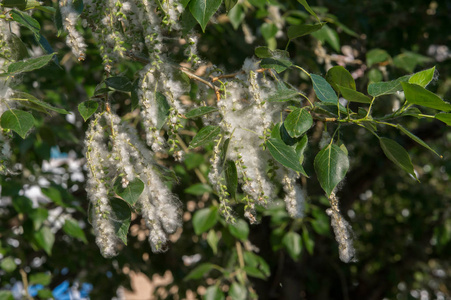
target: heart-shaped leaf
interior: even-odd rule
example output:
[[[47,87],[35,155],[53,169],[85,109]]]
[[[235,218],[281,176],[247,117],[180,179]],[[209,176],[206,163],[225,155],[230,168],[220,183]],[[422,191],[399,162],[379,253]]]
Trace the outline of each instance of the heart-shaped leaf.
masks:
[[[82,102],[78,105],[78,109],[80,114],[83,118],[86,122],[87,120],[87,119],[95,113],[98,108],[99,105],[98,102],[90,100]]]
[[[292,138],[296,138],[302,135],[311,128],[313,122],[313,118],[307,110],[301,108],[297,108],[290,113],[286,118],[284,122],[285,127],[288,133]]]
[[[12,109],[6,111],[2,114],[0,123],[3,128],[7,129],[11,129],[17,133],[24,139],[29,130],[33,127],[34,123],[34,117],[30,113],[20,110]]]

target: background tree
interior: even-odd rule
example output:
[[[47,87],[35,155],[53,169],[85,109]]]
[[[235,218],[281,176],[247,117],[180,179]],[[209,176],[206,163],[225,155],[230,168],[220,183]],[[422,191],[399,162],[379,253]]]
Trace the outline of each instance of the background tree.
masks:
[[[51,298],[50,290],[66,281],[92,283],[91,298],[111,299],[119,286],[129,287],[129,270],[142,272],[149,277],[169,271],[174,281],[158,289],[156,297],[182,298],[188,289],[211,300],[228,295],[235,299],[258,296],[263,299],[449,298],[450,194],[448,182],[451,169],[449,115],[437,115],[437,107],[423,104],[403,111],[395,127],[363,119],[369,115],[365,97],[378,94],[366,87],[423,70],[428,90],[447,100],[450,93],[448,36],[450,5],[446,1],[319,1],[310,7],[305,1],[208,1],[206,11],[198,11],[202,1],[181,1],[181,8],[171,1],[145,2],[141,10],[165,21],[141,40],[119,39],[141,23],[134,24],[128,12],[137,2],[49,1],[42,5],[33,1],[3,1],[1,18],[2,74],[0,88],[2,100],[1,297],[9,300],[10,290],[17,281],[25,285],[43,284],[37,298]],[[104,247],[103,254],[120,253],[112,259],[102,257],[91,225],[95,205],[89,205],[95,190],[86,195],[86,180],[92,177],[89,160],[84,158],[91,144],[83,142],[96,125],[109,133],[92,139],[96,150],[114,153],[116,138],[136,130],[142,141],[158,141],[158,129],[146,134],[146,116],[136,109],[143,97],[142,89],[135,88],[144,81],[138,80],[149,60],[164,67],[154,71],[158,79],[174,73],[185,92],[175,98],[190,109],[179,114],[168,93],[178,93],[170,80],[155,88],[162,96],[156,100],[168,124],[163,127],[169,148],[148,160],[144,150],[135,163],[160,165],[159,172],[182,205],[175,200],[169,210],[182,214],[182,228],[169,237],[170,242],[166,253],[153,254],[152,251],[163,250],[159,239],[149,244],[143,203],[128,221],[127,215],[114,217],[120,227],[130,222],[128,237],[126,231],[118,235],[128,243],[114,250]],[[252,202],[233,205],[233,212],[228,210],[226,197],[240,198],[251,193],[242,175],[237,189],[234,167],[240,169],[239,156],[224,170],[225,182],[216,182],[210,160],[218,156],[217,144],[198,135],[206,125],[223,125],[213,109],[202,120],[198,116],[206,111],[192,111],[192,107],[207,99],[207,106],[226,103],[227,95],[241,87],[240,81],[259,87],[238,95],[251,100],[261,90],[272,88],[276,93],[266,93],[261,105],[272,105],[263,112],[288,109],[282,113],[285,131],[271,124],[271,132],[261,132],[267,150],[251,150],[274,160],[268,171],[284,170],[279,158],[270,153],[291,143],[303,144],[293,138],[308,137],[308,147],[302,148],[302,170],[311,177],[294,180],[308,195],[302,218],[291,218],[282,201],[289,193],[275,173],[275,200],[267,209],[256,205],[256,212],[249,208]],[[337,190],[340,212],[353,228],[357,262],[341,263],[340,235],[326,213],[334,199],[334,186],[325,187],[315,162],[321,149],[349,154],[349,171]],[[347,112],[353,120],[362,120],[357,126],[328,106],[319,106],[323,100],[313,81],[325,77],[338,94],[351,101]],[[403,109],[404,92],[409,99],[409,77],[397,93],[388,93],[371,102],[371,116],[380,117]],[[141,183],[123,175],[128,173],[121,163],[105,163],[110,174],[114,173],[111,190],[129,203],[115,202],[126,211],[130,203],[126,197],[127,188]],[[408,163],[397,162],[400,170],[383,153],[390,157],[386,139],[385,144],[375,135],[393,140],[411,155],[414,169]],[[303,136],[287,123],[288,112],[298,113],[305,120],[307,111],[314,125]],[[344,66],[354,78],[354,90],[364,93],[357,96],[344,83],[349,76],[337,66]],[[234,74],[250,56],[259,67],[282,72],[260,71],[248,61],[243,74]],[[449,104],[434,98],[440,110],[447,112]],[[8,118],[8,110],[20,117],[19,126]],[[292,102],[262,104],[270,98]],[[146,188],[145,170],[136,171]],[[421,138],[433,151],[417,145]],[[108,109],[123,118],[120,120],[108,115]],[[92,113],[106,112],[98,117],[98,126],[92,122],[97,116]],[[158,142],[146,148],[158,152]],[[180,149],[185,153],[182,162],[177,161]],[[180,16],[167,13],[176,7]],[[163,183],[156,190],[168,193]],[[423,94],[415,85],[413,95]],[[23,66],[14,62],[29,59]],[[253,215],[259,223],[250,225]],[[240,137],[234,131],[230,140]],[[315,108],[298,91],[302,91]],[[219,132],[212,128],[215,138]]]

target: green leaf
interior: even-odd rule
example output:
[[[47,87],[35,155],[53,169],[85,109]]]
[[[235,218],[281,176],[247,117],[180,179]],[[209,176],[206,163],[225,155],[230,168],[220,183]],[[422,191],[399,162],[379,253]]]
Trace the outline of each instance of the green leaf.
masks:
[[[393,62],[396,67],[403,69],[408,72],[411,73],[414,71],[417,65],[421,65],[425,63],[433,61],[434,60],[429,57],[428,57],[421,55],[420,54],[408,51],[405,51],[405,52],[398,55],[394,57]]]
[[[84,7],[83,0],[73,0],[72,5],[74,9],[75,9],[78,14],[82,14]]]
[[[263,23],[261,27],[260,28],[261,33],[264,39],[267,41],[272,38],[277,34],[278,30],[277,26],[275,24],[271,23]]]
[[[237,282],[233,282],[230,287],[228,294],[231,298],[233,300],[244,300],[248,299],[247,296],[247,290],[245,286]]]
[[[306,0],[298,0],[299,3],[313,16],[319,21],[320,21],[318,17],[314,11],[313,11],[309,5]]]
[[[32,209],[33,204],[31,200],[28,198],[24,196],[17,196],[12,199],[12,203],[14,208],[17,212],[18,213],[28,213],[32,212],[33,208]]]
[[[435,115],[435,118],[445,123],[449,126],[451,126],[451,113],[440,113]]]
[[[304,157],[304,152],[307,147],[308,143],[308,139],[307,135],[304,135],[301,139],[301,140],[296,143],[295,150],[299,158],[300,163],[302,164]]]
[[[285,144],[289,146],[292,146],[296,144],[297,142],[297,138],[292,138],[289,134],[285,127],[285,125],[283,122],[280,126],[280,138],[283,142]]]
[[[260,46],[255,49],[255,55],[260,58],[265,58],[284,59],[289,59],[289,54],[287,51],[283,50],[275,49],[277,50],[272,50],[268,47],[264,46]]]
[[[221,300],[225,299],[225,296],[218,285],[215,285],[208,287],[205,294],[204,294],[202,298],[205,300]]]
[[[345,99],[352,102],[363,103],[371,103],[371,98],[370,98],[362,93],[361,93],[350,88],[345,87],[341,86],[338,86],[340,92]]]
[[[40,248],[44,249],[44,250],[50,257],[52,250],[52,249],[55,239],[55,237],[51,230],[48,226],[44,226],[40,228],[40,230],[34,232],[33,236],[36,242]]]
[[[368,85],[368,94],[374,97],[376,97],[384,95],[394,94],[400,91],[402,91],[402,87],[401,82],[406,82],[410,79],[410,75],[406,75],[399,78],[395,80],[386,82],[380,82],[372,83]]]
[[[386,156],[394,163],[399,167],[404,170],[418,180],[415,173],[411,160],[408,153],[403,147],[393,140],[383,137],[379,139],[381,148]]]
[[[376,82],[380,82],[383,80],[383,76],[382,72],[379,69],[373,68],[371,69],[370,69],[367,76],[370,82],[371,83]]]
[[[45,109],[46,110],[54,111],[59,113],[62,114],[70,114],[67,110],[60,108],[55,107],[34,97],[34,96],[24,92],[19,91],[15,91],[10,99],[10,100],[27,101]]]
[[[348,70],[341,66],[335,66],[333,67],[327,71],[326,78],[327,82],[333,87],[336,92],[340,92],[338,86],[340,86],[355,90],[356,90],[356,85],[354,80],[352,76],[349,72]]]
[[[191,110],[187,113],[185,115],[186,118],[196,118],[200,116],[208,114],[214,112],[218,111],[218,108],[216,107],[203,106],[201,107],[195,108]]]
[[[264,275],[262,271],[255,267],[249,266],[246,265],[243,269],[247,274],[248,276],[257,278],[265,280],[267,276]]]
[[[224,0],[225,8],[226,6],[226,11],[228,12],[237,4],[238,0]]]
[[[340,52],[340,44],[339,37],[336,31],[328,26],[329,25],[324,25],[321,29],[312,33],[313,38],[314,37],[323,43],[325,42],[329,44],[336,52]]]
[[[316,156],[314,162],[314,167],[320,184],[323,189],[328,197],[330,197],[330,195],[334,189],[344,178],[349,168],[349,161],[347,156],[340,147],[334,144],[330,144],[321,150]]]
[[[14,298],[12,292],[3,290],[0,290],[0,299],[3,300],[14,300]]]
[[[87,121],[97,110],[99,105],[98,102],[89,100],[83,102],[78,105],[78,110],[81,116],[83,117],[84,121]]]
[[[215,140],[220,133],[221,129],[217,126],[208,125],[210,126],[203,127],[194,137],[189,146],[190,148],[194,148],[205,145]]]
[[[39,229],[47,218],[48,216],[48,210],[44,208],[39,207],[35,209],[34,209],[29,213],[29,217],[33,222],[33,226],[34,230],[39,230]]]
[[[451,104],[448,103],[442,100],[440,97],[433,93],[418,85],[402,82],[402,86],[404,91],[407,102],[418,105],[444,111],[446,112],[451,111]]]
[[[325,23],[319,23],[315,24],[306,24],[296,25],[288,27],[288,29],[287,34],[289,39],[293,39],[304,36],[319,30],[323,27]]]
[[[56,299],[53,296],[53,294],[51,290],[45,288],[43,289],[42,289],[37,292],[39,299]]]
[[[13,20],[26,27],[32,31],[34,33],[39,33],[40,29],[40,25],[38,21],[37,21],[32,17],[20,11],[16,10],[12,10],[9,12]]]
[[[308,177],[299,161],[298,157],[294,149],[278,139],[271,138],[266,141],[266,146],[273,157],[277,161],[283,165],[300,173],[307,177]]]
[[[408,83],[420,85],[420,86],[425,87],[432,81],[434,76],[435,70],[435,66],[431,68],[414,74],[409,78]]]
[[[271,58],[273,56],[273,52],[268,47],[264,46],[258,46],[260,47],[256,47],[255,51],[255,55],[259,58]]]
[[[225,164],[225,170],[224,168],[225,173],[225,177],[227,189],[228,192],[233,199],[235,199],[238,186],[238,180],[237,169],[234,161],[232,160],[227,160]]]
[[[54,17],[54,23],[56,28],[58,32],[57,33],[57,37],[64,33],[63,19],[62,17],[61,10],[59,5],[57,5],[56,11]]]
[[[119,91],[127,92],[131,92],[133,88],[133,84],[132,83],[127,77],[121,76],[117,76],[115,77],[110,77],[105,79],[105,84],[109,87]]]
[[[299,137],[309,130],[313,124],[313,119],[310,113],[306,110],[301,108],[297,108],[290,113],[286,118],[284,122],[284,125],[288,133],[291,137],[295,138]]]
[[[55,14],[56,10],[56,9],[50,6],[37,6],[34,8],[43,12],[48,13],[52,15]]]
[[[278,73],[281,73],[293,65],[289,59],[279,58],[265,58],[261,60],[261,64],[260,64],[262,68],[273,69]]]
[[[40,6],[40,3],[34,0],[3,0],[1,4],[2,6],[10,8],[17,8],[22,11],[35,8],[35,7]]]
[[[220,238],[217,234],[215,230],[212,229],[208,232],[207,237],[207,242],[211,248],[214,254],[216,255],[218,250],[218,243]]]
[[[314,90],[318,98],[321,102],[336,104],[338,103],[338,97],[331,85],[322,77],[318,75],[314,74],[310,74]]]
[[[13,109],[5,111],[2,115],[0,122],[1,126],[5,129],[10,129],[16,132],[20,136],[21,136],[23,140],[26,136],[29,130],[33,127],[34,123],[34,117],[30,113],[20,110]]]
[[[385,50],[381,49],[372,49],[366,53],[366,60],[368,67],[370,67],[375,64],[382,63],[387,61],[390,60],[390,56]]]
[[[131,211],[129,205],[125,201],[115,198],[110,199],[110,203],[112,210],[109,216],[109,218],[113,223],[116,235],[119,238],[123,241],[126,246],[127,244],[127,237],[128,231],[131,221]]]
[[[314,241],[309,235],[308,230],[304,229],[302,233],[302,237],[305,247],[307,251],[310,255],[313,255],[314,250],[314,246],[315,242]]]
[[[192,219],[193,227],[196,235],[200,235],[201,233],[205,232],[211,228],[217,223],[218,217],[218,208],[215,206],[210,206],[212,207],[202,209],[195,212]]]
[[[25,60],[12,63],[8,66],[8,73],[6,73],[0,74],[0,76],[9,76],[14,75],[19,73],[28,72],[41,68],[48,64],[52,58],[53,58],[54,54],[48,54],[50,55],[45,55],[38,57]]]
[[[171,107],[167,101],[166,97],[161,93],[156,91],[157,116],[157,121],[156,128],[159,130],[163,127],[170,113],[170,109]]]
[[[397,127],[400,130],[409,137],[416,142],[434,153],[438,156],[440,157],[440,155],[427,144],[422,140],[418,137],[402,126],[403,125],[398,124]]]
[[[248,251],[245,251],[243,256],[245,263],[245,265],[250,267],[254,269],[259,274],[258,276],[263,276],[263,279],[264,278],[270,275],[270,269],[268,265],[265,260],[261,257],[252,252]]]
[[[228,227],[229,231],[231,234],[233,236],[242,241],[246,241],[248,239],[249,231],[249,227],[247,222],[239,218],[235,224],[229,224]]]
[[[201,27],[204,33],[207,24],[210,19],[218,9],[222,2],[222,0],[191,0],[189,4],[189,8],[192,14],[197,21]]]
[[[39,284],[46,286],[50,284],[51,282],[51,274],[49,273],[40,272],[40,273],[31,274],[29,277],[29,283],[30,285]]]
[[[11,49],[12,60],[15,61],[23,60],[29,56],[27,48],[20,38],[16,35],[14,33],[10,33],[10,38],[9,45]]]
[[[137,79],[133,82],[130,98],[131,96],[131,111],[133,111],[137,108],[139,107],[139,98],[138,94],[140,82],[139,79]]]
[[[35,34],[35,39],[41,48],[48,54],[55,54],[53,49],[50,44],[47,40],[43,35],[39,33],[40,34]],[[57,66],[61,68],[59,65],[58,59],[56,55],[53,55],[52,59]]]
[[[123,179],[122,177],[118,177],[115,182],[114,185],[114,191],[116,194],[130,205],[133,206],[138,200],[145,187],[144,183],[138,178],[137,177],[132,181],[128,182],[127,186],[123,188]]]
[[[186,281],[196,279],[200,279],[205,275],[206,275],[212,270],[217,268],[217,266],[211,263],[203,263],[201,264],[189,272],[187,276],[182,280]]]
[[[192,185],[184,190],[185,193],[198,196],[202,195],[205,193],[210,193],[213,191],[211,187],[209,185],[201,183],[197,183],[193,185]]]
[[[16,263],[15,263],[13,258],[11,257],[6,257],[1,260],[0,265],[1,270],[3,270],[8,273],[10,273],[14,271],[17,267]]]
[[[278,88],[275,93],[269,96],[267,100],[270,102],[284,102],[292,100],[297,100],[295,99],[299,97],[299,91],[292,89],[284,87],[282,88]]]
[[[302,241],[300,236],[297,232],[290,231],[282,238],[282,243],[287,251],[291,258],[295,261],[299,260],[301,252],[302,252]]]
[[[83,231],[80,227],[77,221],[71,218],[67,218],[63,227],[64,232],[70,236],[71,236],[80,240],[85,244],[89,243],[88,242],[86,238],[85,234]]]

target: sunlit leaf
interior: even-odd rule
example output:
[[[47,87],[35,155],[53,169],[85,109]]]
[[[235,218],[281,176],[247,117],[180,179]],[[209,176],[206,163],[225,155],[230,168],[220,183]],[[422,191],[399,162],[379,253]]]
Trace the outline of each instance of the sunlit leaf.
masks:
[[[327,71],[326,78],[327,82],[333,87],[336,92],[339,92],[338,86],[340,86],[348,88],[355,90],[356,89],[356,85],[354,80],[352,76],[349,72],[348,70],[341,66],[335,66],[333,67]]]
[[[285,127],[288,133],[291,137],[295,138],[299,137],[309,130],[313,124],[313,119],[310,113],[306,109],[298,108],[290,113],[286,118],[284,122]]]
[[[402,87],[404,91],[406,99],[409,103],[431,108],[444,111],[446,112],[451,111],[451,104],[448,103],[442,100],[440,97],[433,93],[418,85],[402,82]]]
[[[314,167],[319,181],[321,186],[326,193],[329,198],[334,189],[344,178],[349,168],[349,161],[347,156],[340,147],[334,144],[330,144],[321,150],[316,156],[314,162]]]
[[[408,83],[420,85],[420,86],[425,87],[433,80],[435,71],[435,66],[431,68],[423,71],[418,72],[414,74],[409,78]]]
[[[80,114],[83,118],[85,121],[97,111],[99,104],[98,102],[89,100],[83,102],[78,105],[78,109]]]
[[[215,206],[211,206],[208,208],[206,208],[198,210],[194,213],[192,220],[193,227],[196,234],[196,235],[200,235],[201,233],[205,232],[211,228],[217,223],[218,219],[218,208]]]
[[[123,186],[123,179],[122,177],[118,177],[114,184],[114,192],[120,197],[132,206],[137,202],[140,196],[143,191],[145,186],[143,182],[138,178],[137,177],[132,181],[129,182]]]
[[[189,8],[192,14],[199,24],[204,32],[207,24],[210,19],[218,9],[222,2],[222,0],[191,0],[189,4]]]

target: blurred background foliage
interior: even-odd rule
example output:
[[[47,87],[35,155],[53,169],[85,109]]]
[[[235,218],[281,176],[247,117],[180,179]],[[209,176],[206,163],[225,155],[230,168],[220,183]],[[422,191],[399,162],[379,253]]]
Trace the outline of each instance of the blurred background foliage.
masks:
[[[198,297],[206,292],[207,299],[220,299],[223,292],[236,300],[247,294],[239,289],[247,276],[254,287],[247,292],[249,297],[254,293],[261,299],[445,299],[451,298],[451,149],[451,131],[442,122],[406,118],[403,125],[427,142],[443,159],[413,143],[405,136],[382,127],[382,135],[395,139],[409,151],[421,184],[415,181],[385,158],[375,137],[361,129],[349,127],[343,130],[342,140],[346,143],[352,166],[338,194],[342,211],[354,229],[358,262],[345,264],[339,260],[337,246],[325,211],[329,205],[314,177],[304,182],[309,198],[305,219],[289,219],[282,202],[260,212],[260,225],[250,225],[242,219],[236,226],[227,225],[216,213],[216,197],[209,187],[200,183],[200,177],[207,178],[210,149],[191,151],[181,166],[165,160],[179,180],[171,185],[184,204],[183,229],[176,233],[168,251],[162,254],[152,254],[141,218],[133,219],[127,246],[114,259],[104,259],[97,248],[87,216],[88,202],[84,188],[85,169],[81,152],[86,124],[77,112],[77,105],[91,97],[103,74],[100,56],[94,47],[89,48],[86,61],[79,63],[56,32],[52,15],[37,10],[33,15],[41,24],[41,32],[57,52],[62,69],[54,64],[25,75],[17,88],[48,102],[74,112],[72,116],[35,114],[37,128],[24,140],[14,135],[14,151],[11,164],[16,173],[1,177],[0,238],[1,270],[0,299],[10,299],[9,290],[27,277],[30,285],[41,284],[45,287],[36,298],[46,299],[51,291],[63,282],[92,284],[91,299],[112,299],[120,286],[130,289],[130,272],[141,272],[150,278],[155,274],[171,276],[170,283],[157,289],[155,295],[146,299]],[[362,1],[312,1],[308,2],[327,26],[315,33],[292,41],[287,49],[295,63],[316,74],[324,74],[329,67],[338,64],[344,65],[356,78],[357,90],[366,91],[367,82],[394,79],[435,65],[440,75],[428,88],[445,99],[451,97],[451,55],[449,47],[451,5],[450,1],[392,1],[384,0]],[[200,57],[229,72],[239,69],[245,58],[253,55],[256,46],[266,45],[273,49],[284,49],[287,43],[286,26],[316,22],[297,1],[247,0],[240,2],[227,14],[223,5],[200,38]],[[333,133],[333,126],[326,127],[319,121],[310,133],[305,165],[306,173],[313,174],[313,157],[317,150],[323,131]],[[280,76],[311,96],[311,83],[297,71],[291,70]],[[379,113],[390,112],[399,102],[399,95],[389,95],[374,107]],[[137,62],[124,61],[120,69],[131,78],[140,66]],[[32,51],[39,51],[30,32],[23,28],[21,38]],[[123,94],[112,96],[117,105],[129,103]],[[175,61],[183,54],[183,46],[171,49]],[[85,32],[88,43],[94,44],[88,28]],[[206,288],[220,284],[221,292]],[[185,129],[197,126],[193,123],[186,122]],[[56,2],[44,1],[46,5],[55,6]],[[235,271],[244,267],[245,273]]]

